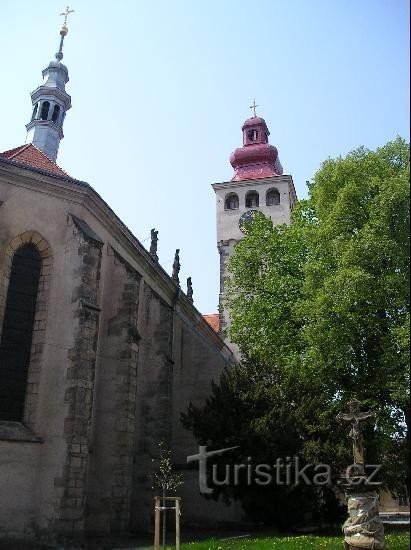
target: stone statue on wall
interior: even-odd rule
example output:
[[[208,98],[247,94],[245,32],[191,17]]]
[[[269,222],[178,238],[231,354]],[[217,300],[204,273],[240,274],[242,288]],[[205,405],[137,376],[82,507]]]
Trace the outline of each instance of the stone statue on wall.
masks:
[[[187,297],[190,302],[193,303],[193,294],[192,279],[193,278],[189,277],[187,279]]]
[[[151,237],[150,254],[157,262],[158,260],[157,250],[158,244],[158,231],[153,228],[152,230],[151,228]]]
[[[179,277],[179,273],[181,268],[179,254],[180,250],[176,249],[174,261],[173,263],[172,280],[178,285],[180,284]]]

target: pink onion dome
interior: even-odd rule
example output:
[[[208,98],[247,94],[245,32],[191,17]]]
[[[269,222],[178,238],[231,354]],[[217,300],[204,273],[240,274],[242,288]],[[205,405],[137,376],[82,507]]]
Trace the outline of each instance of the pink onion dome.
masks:
[[[230,162],[235,171],[232,181],[239,181],[249,179],[253,179],[264,178],[283,174],[282,167],[278,157],[278,152],[276,147],[268,143],[269,130],[264,119],[256,116],[245,121],[242,127],[243,135],[243,146],[235,150],[230,157]]]
[[[261,117],[256,116],[250,118],[245,121],[242,127],[242,130],[247,127],[251,127],[257,125],[257,124],[265,127],[265,128],[269,135],[268,127],[267,126],[265,120]]]

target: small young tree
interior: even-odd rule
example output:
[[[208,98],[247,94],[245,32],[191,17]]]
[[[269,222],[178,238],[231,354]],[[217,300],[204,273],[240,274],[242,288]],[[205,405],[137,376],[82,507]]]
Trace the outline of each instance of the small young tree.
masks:
[[[171,452],[168,448],[165,442],[161,441],[158,445],[159,449],[159,455],[158,459],[152,459],[153,466],[152,483],[152,488],[161,490],[163,513],[163,521],[162,525],[163,535],[163,548],[165,548],[166,536],[166,502],[165,498],[170,492],[174,493],[179,486],[183,484],[183,475],[173,472],[173,464],[171,458]],[[156,469],[154,469],[154,465],[157,465]]]

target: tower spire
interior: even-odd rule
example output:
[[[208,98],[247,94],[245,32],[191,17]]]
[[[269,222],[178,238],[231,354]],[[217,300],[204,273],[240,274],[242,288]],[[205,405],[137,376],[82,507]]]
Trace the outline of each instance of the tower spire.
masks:
[[[43,84],[31,93],[31,97],[33,109],[31,121],[26,125],[27,133],[27,142],[32,143],[50,159],[56,161],[59,145],[64,136],[63,131],[63,125],[66,113],[71,107],[71,98],[64,88],[69,79],[67,67],[62,63],[64,39],[68,35],[67,20],[68,16],[75,11],[68,7],[60,15],[64,17],[64,21],[60,31],[60,41],[59,50],[55,55],[56,60],[51,61],[48,66],[42,73],[44,80]]]
[[[59,50],[55,55],[56,59],[59,61],[61,61],[63,57],[63,45],[65,36],[68,34],[67,19],[69,14],[74,13],[75,10],[71,10],[68,5],[65,11],[61,13],[60,12],[60,16],[64,16],[64,21],[60,30],[60,37],[61,35]]]

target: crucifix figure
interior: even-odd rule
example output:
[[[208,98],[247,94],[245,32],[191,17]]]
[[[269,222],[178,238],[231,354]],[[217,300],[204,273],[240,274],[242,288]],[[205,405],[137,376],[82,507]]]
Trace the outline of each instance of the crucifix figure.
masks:
[[[158,260],[157,250],[158,244],[158,231],[154,229],[151,229],[151,237],[150,254],[157,262]]]
[[[255,99],[254,98],[253,105],[250,106],[250,109],[253,109],[253,116],[255,119],[256,115],[256,107],[260,106],[255,103]]]
[[[353,399],[348,402],[348,413],[338,413],[337,420],[341,422],[351,422],[351,429],[349,434],[353,441],[353,450],[354,464],[364,466],[364,458],[363,435],[362,424],[373,421],[375,417],[374,413],[370,412],[360,412],[360,401]]]
[[[60,12],[60,16],[64,16],[64,21],[63,25],[66,26],[67,22],[67,18],[69,14],[74,12],[74,10],[69,10],[71,9],[67,6],[65,11],[61,13]]]

